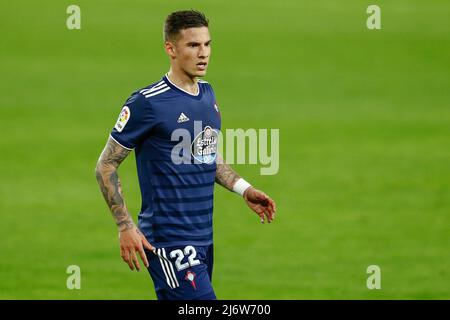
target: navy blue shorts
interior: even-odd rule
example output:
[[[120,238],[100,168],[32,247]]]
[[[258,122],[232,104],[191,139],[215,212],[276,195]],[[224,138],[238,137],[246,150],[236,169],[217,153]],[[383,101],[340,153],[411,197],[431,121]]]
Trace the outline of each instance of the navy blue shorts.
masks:
[[[148,270],[154,283],[155,290],[158,300],[215,300],[216,298],[211,282],[212,280],[213,258],[213,244],[206,246],[194,246],[190,245],[164,248],[158,248],[153,252],[145,250],[149,264]]]

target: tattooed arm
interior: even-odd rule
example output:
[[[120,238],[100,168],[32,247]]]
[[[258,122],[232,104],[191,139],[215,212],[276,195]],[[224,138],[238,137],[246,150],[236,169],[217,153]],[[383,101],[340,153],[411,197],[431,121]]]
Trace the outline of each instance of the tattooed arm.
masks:
[[[264,223],[264,216],[269,223],[272,222],[275,216],[276,209],[276,205],[274,201],[268,196],[265,193],[250,186],[244,192],[243,196],[248,206],[255,212],[259,215],[262,223]],[[241,178],[229,165],[225,163],[224,159],[218,154],[217,155],[216,162],[217,166],[215,180],[215,182],[229,190],[233,192],[233,187],[237,181]]]
[[[222,186],[231,191],[233,191],[233,187],[237,180],[241,178],[229,165],[225,163],[224,159],[222,158],[220,154],[217,154],[216,162],[217,166],[215,180],[215,182]]]
[[[126,207],[123,196],[121,184],[118,175],[117,170],[122,161],[127,157],[130,151],[117,144],[110,136],[105,147],[98,160],[96,168],[96,177],[101,191],[106,202],[119,229],[119,233],[122,259],[128,264],[131,270],[135,267],[139,272],[140,268],[135,251],[138,251],[146,267],[149,265],[143,247],[150,250],[154,249],[148,242],[136,226]]]
[[[110,137],[97,163],[96,170],[96,176],[100,189],[107,204],[118,227],[119,231],[123,231],[136,227],[128,211],[123,198],[121,183],[117,173],[117,169],[123,160],[129,155],[130,151],[120,146],[113,140]]]

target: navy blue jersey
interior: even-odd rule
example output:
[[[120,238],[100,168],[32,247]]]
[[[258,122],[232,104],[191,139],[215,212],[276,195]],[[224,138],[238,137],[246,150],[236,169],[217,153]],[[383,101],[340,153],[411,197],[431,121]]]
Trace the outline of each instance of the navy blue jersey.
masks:
[[[212,222],[213,208],[213,192],[216,170],[216,156],[218,135],[221,125],[221,120],[214,93],[210,84],[203,80],[198,80],[198,91],[196,95],[187,92],[170,82],[166,75],[159,81],[143,89],[134,92],[126,101],[110,136],[126,149],[135,149],[137,169],[142,199],[141,210],[138,217],[139,227],[151,244],[157,247],[165,247],[189,244],[189,245],[204,246],[211,244],[213,236]]]

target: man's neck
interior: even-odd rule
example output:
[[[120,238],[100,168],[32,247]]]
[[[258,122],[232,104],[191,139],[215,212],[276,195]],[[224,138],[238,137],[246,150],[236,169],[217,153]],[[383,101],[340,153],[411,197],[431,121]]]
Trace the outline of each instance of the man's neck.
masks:
[[[167,77],[168,77],[170,81],[178,87],[194,95],[198,94],[198,89],[197,79],[196,77],[192,78],[187,75],[184,73],[179,72],[175,72],[171,67],[168,73],[167,72]]]

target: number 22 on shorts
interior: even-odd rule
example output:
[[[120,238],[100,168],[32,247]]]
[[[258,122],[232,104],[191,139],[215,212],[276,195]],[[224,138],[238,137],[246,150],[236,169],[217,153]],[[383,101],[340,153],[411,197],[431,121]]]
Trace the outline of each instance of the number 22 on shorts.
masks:
[[[195,259],[197,253],[194,247],[189,245],[185,247],[183,251],[181,249],[177,249],[170,252],[170,257],[173,258],[177,258],[175,262],[175,265],[178,271],[181,271],[190,267],[201,264],[200,263],[199,259]],[[188,256],[188,261],[184,263],[182,263],[183,260],[185,256]]]

